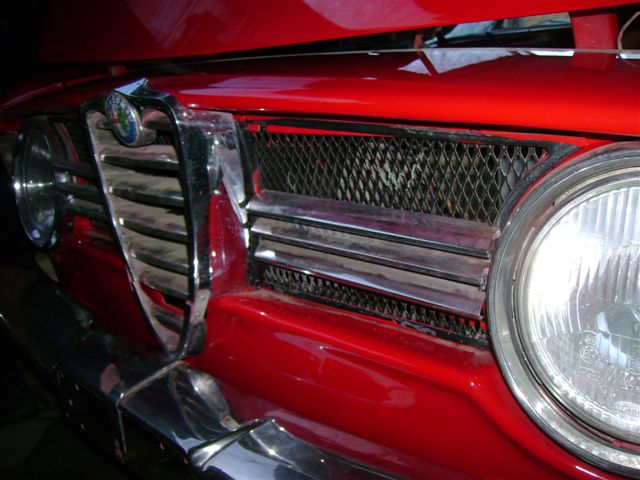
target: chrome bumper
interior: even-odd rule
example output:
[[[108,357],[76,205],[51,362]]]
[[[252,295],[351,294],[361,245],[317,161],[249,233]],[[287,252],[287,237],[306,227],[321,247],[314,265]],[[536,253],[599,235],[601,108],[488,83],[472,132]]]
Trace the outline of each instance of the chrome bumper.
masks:
[[[0,322],[54,380],[61,394],[65,416],[99,446],[115,454],[122,462],[143,473],[145,477],[180,478],[271,479],[352,479],[389,477],[314,446],[293,436],[273,420],[264,418],[242,423],[233,417],[228,404],[215,379],[181,361],[171,362],[162,356],[136,356],[113,336],[91,330],[91,315],[62,294],[50,280],[39,278],[28,284],[21,294],[21,312],[1,305]],[[9,318],[9,310],[15,318]]]

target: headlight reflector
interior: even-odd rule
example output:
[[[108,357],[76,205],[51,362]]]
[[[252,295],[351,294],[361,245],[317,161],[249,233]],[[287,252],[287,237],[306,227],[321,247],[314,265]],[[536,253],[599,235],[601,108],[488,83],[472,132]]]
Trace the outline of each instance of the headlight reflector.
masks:
[[[576,416],[614,436],[632,441],[640,439],[640,299],[639,265],[640,253],[640,184],[638,180],[617,181],[591,191],[577,198],[549,220],[535,239],[525,259],[516,295],[516,313],[526,349],[535,371]]]
[[[575,160],[558,169],[528,194],[510,220],[502,235],[491,274],[488,299],[488,310],[493,344],[502,370],[517,399],[540,426],[563,445],[592,463],[624,473],[640,474],[640,456],[637,452],[640,444],[640,151],[617,148],[593,154],[579,161]]]
[[[46,131],[38,126],[33,126],[20,135],[18,142],[18,152],[14,169],[15,179],[14,184],[19,212],[26,234],[35,245],[40,247],[52,245],[56,239],[56,222],[57,218],[55,180],[54,172],[52,164],[57,151],[53,134]]]

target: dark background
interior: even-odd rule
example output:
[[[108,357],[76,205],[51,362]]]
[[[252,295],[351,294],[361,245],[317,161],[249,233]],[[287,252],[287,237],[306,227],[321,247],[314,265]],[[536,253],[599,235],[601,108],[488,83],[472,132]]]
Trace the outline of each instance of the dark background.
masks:
[[[15,86],[41,72],[43,68],[37,65],[37,55],[43,36],[45,22],[48,11],[48,2],[44,0],[11,0],[0,2],[0,33],[1,37],[0,52],[0,57],[2,64],[2,73],[0,77],[0,98],[5,96],[7,92]]]
[[[119,479],[130,478],[130,474],[113,461],[88,446],[86,440],[64,422],[55,397],[50,391],[46,382],[30,364],[1,328],[0,331],[0,478],[5,479]],[[8,0],[0,2],[0,61],[2,65],[0,77],[0,98],[25,81],[45,72],[45,68],[36,61],[43,34],[49,2],[41,0]],[[21,228],[9,175],[0,161],[0,290],[0,295],[12,295],[11,280],[21,275],[32,275],[36,268],[33,258],[34,251]]]

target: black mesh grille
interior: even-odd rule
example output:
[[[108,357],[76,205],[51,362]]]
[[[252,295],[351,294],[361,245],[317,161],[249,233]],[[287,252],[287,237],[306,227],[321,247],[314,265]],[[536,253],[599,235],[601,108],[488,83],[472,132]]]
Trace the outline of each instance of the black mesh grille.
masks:
[[[393,320],[406,326],[426,331],[431,334],[453,337],[465,342],[473,341],[483,346],[487,345],[486,330],[481,322],[469,319],[428,307],[389,297],[306,274],[268,265],[262,267],[261,278],[262,285],[281,292],[308,297],[341,307],[355,310]]]
[[[529,169],[549,153],[544,147],[532,145],[484,143],[476,141],[411,137],[406,136],[307,134],[271,132],[264,129],[247,133],[261,176],[261,186],[265,189],[362,204],[371,205],[491,223],[495,220],[501,207],[518,182]]]

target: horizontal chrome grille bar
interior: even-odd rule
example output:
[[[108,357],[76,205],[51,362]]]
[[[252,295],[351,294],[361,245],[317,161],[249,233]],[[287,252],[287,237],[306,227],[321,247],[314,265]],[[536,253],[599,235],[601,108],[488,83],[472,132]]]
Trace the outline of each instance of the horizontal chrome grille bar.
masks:
[[[481,320],[485,293],[476,287],[439,278],[422,275],[411,271],[400,270],[382,265],[373,265],[369,262],[325,253],[264,239],[258,245],[253,257],[258,261],[311,275],[336,281],[397,298],[459,314],[472,319]]]
[[[72,175],[82,177],[86,179],[95,179],[96,177],[95,173],[90,165],[79,163],[57,162],[52,164],[53,169],[57,171],[65,172]]]
[[[105,210],[102,206],[92,202],[88,202],[81,199],[73,198],[63,206],[64,210],[102,223],[108,223],[109,218]]]
[[[102,160],[108,164],[125,167],[158,170],[163,170],[175,172],[179,172],[179,165],[175,151],[171,145],[153,145],[152,146],[140,147],[133,152],[128,148],[112,147],[102,153]]]
[[[173,272],[184,275],[188,275],[189,271],[188,254],[186,246],[182,244],[160,240],[148,237],[131,232],[127,232],[126,235],[130,254],[135,258],[147,264]]]
[[[111,173],[108,178],[108,183],[111,193],[122,198],[161,206],[181,208],[184,204],[184,200],[180,184],[177,178],[161,177],[140,174],[127,170],[120,173]]]
[[[156,238],[185,243],[187,242],[187,234],[184,228],[179,228],[173,229],[173,226],[169,226],[165,228],[160,224],[159,220],[154,222],[155,219],[144,219],[136,220],[129,217],[127,218],[122,218],[121,221],[122,226],[130,230]]]
[[[149,265],[132,258],[131,261],[139,275],[140,281],[144,284],[158,291],[173,297],[186,301],[189,297],[188,278],[182,275]]]
[[[187,243],[187,233],[184,215],[178,212],[162,207],[155,207],[132,202],[124,199],[114,198],[111,200],[116,207],[117,217],[119,224],[128,229],[152,237],[182,243]]]
[[[99,191],[94,185],[88,184],[81,184],[69,182],[55,184],[58,190],[63,193],[71,195],[75,198],[79,198],[93,203],[102,204],[102,198]]]
[[[394,241],[406,244],[421,246],[481,258],[489,258],[493,245],[499,234],[499,229],[481,223],[373,206],[367,206],[271,191],[262,191],[249,202],[247,209],[250,214],[279,219]]]
[[[143,126],[150,129],[162,131],[171,131],[172,127],[169,119],[164,115],[154,115],[150,117],[143,120]]]
[[[375,263],[392,267],[470,284],[480,287],[484,284],[487,270],[489,266],[488,260],[472,257],[411,245],[400,246],[396,242],[304,225],[266,218],[258,218],[252,226],[251,232],[261,237],[298,246]]]

